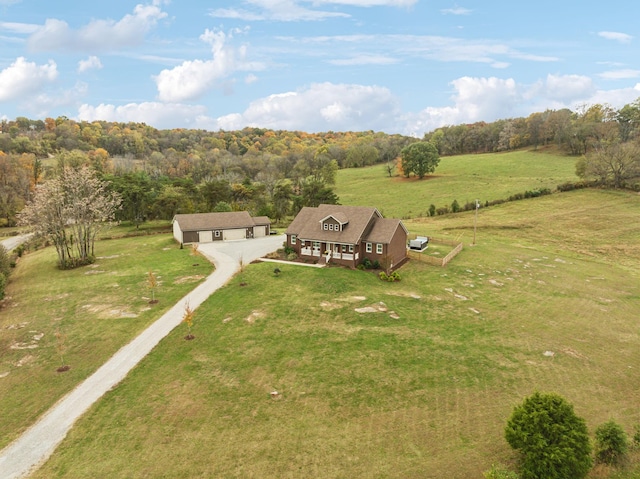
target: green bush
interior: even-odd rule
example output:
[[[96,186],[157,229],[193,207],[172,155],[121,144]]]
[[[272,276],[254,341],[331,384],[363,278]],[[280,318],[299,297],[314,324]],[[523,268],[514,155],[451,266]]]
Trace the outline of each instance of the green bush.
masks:
[[[592,465],[590,440],[585,421],[574,413],[573,406],[558,394],[543,394],[536,392],[520,405],[515,407],[505,429],[505,437],[508,443],[522,454],[520,473],[523,479],[580,479],[586,476]]]
[[[400,281],[401,277],[397,271],[392,272],[391,274],[387,275],[387,273],[383,271],[381,271],[378,275],[380,279],[384,281],[393,282]]]
[[[0,300],[4,299],[5,293],[6,282],[6,278],[4,274],[0,273]]]
[[[294,250],[294,252],[287,254],[286,259],[289,261],[293,261],[297,259],[297,255]]]
[[[488,470],[483,472],[484,479],[519,479],[519,475],[516,472],[512,471],[501,465],[494,465]]]
[[[619,463],[624,457],[628,449],[628,442],[626,434],[622,427],[614,421],[610,420],[597,428],[595,433],[596,437],[596,462],[612,465]]]
[[[0,274],[3,274],[7,278],[11,272],[11,260],[10,256],[8,252],[4,246],[0,245]]]

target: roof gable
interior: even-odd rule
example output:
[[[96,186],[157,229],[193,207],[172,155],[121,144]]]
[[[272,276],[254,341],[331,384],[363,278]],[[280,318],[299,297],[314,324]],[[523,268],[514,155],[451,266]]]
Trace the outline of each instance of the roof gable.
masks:
[[[304,207],[299,213],[286,231],[287,234],[296,234],[301,240],[326,241],[348,244],[357,244],[368,233],[374,221],[382,216],[376,208],[359,206],[330,205],[324,204],[317,207]],[[333,218],[340,222],[343,226],[341,230],[324,230],[321,223],[329,218]]]

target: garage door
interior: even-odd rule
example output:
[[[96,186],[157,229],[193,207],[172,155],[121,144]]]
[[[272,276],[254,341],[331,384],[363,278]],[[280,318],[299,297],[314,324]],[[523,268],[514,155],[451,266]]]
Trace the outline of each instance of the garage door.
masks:
[[[201,243],[205,243],[212,242],[213,240],[213,235],[212,231],[200,231],[199,234],[199,242]]]
[[[266,236],[266,227],[264,226],[255,226],[254,229],[254,237],[262,237]]]
[[[223,233],[223,239],[226,240],[232,240],[245,239],[246,237],[246,230],[247,229],[244,228],[240,229],[234,229],[224,230]]]

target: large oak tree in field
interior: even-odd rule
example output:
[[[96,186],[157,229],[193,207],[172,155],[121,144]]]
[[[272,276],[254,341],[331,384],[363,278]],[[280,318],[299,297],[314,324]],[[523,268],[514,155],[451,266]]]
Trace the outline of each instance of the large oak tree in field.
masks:
[[[439,163],[440,158],[437,149],[432,143],[423,141],[412,143],[401,150],[401,165],[404,175],[408,177],[412,173],[422,179],[426,174],[434,172]]]
[[[52,179],[39,186],[34,195],[32,202],[27,205],[20,214],[20,223],[28,226],[36,236],[50,240],[56,248],[59,266],[64,269],[91,263],[94,257],[94,243],[99,232],[112,220],[121,202],[120,195],[108,190],[108,184],[97,177],[93,170],[86,167],[76,169],[65,167],[57,178]]]

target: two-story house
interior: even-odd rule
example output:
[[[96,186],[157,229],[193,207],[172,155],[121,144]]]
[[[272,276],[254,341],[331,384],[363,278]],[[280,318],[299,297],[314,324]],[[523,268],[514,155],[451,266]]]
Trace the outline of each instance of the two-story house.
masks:
[[[376,208],[370,207],[335,205],[324,204],[317,207],[303,207],[286,231],[286,244],[294,250],[301,259],[315,261],[319,263],[330,262],[354,268],[367,257],[372,263],[378,261],[382,268],[388,271],[394,270],[406,261],[407,230],[399,219],[385,219]]]

